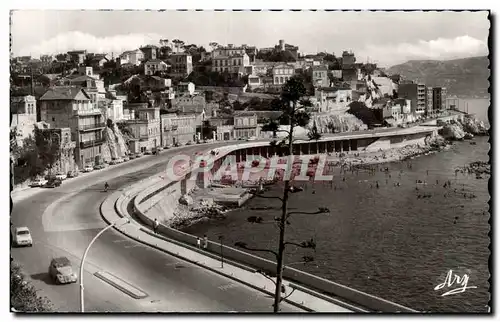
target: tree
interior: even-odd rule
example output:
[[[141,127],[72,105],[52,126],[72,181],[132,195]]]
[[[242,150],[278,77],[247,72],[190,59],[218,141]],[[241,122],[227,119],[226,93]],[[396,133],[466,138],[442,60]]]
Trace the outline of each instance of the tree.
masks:
[[[282,280],[284,265],[284,254],[286,246],[292,246],[303,248],[316,249],[316,244],[313,239],[299,243],[285,240],[285,231],[286,225],[290,224],[289,220],[291,216],[300,214],[309,215],[321,214],[330,212],[327,208],[321,207],[315,212],[288,212],[288,202],[289,194],[302,191],[290,184],[290,179],[285,176],[284,181],[283,197],[271,196],[264,196],[261,191],[256,192],[255,195],[262,198],[277,199],[281,201],[281,216],[274,218],[274,223],[278,226],[279,232],[279,238],[278,251],[266,249],[262,249],[250,247],[244,242],[238,242],[234,245],[247,250],[270,253],[275,256],[277,263],[275,287],[276,285],[273,309],[275,313],[279,311],[279,304],[293,293],[287,294],[282,284]],[[293,77],[284,85],[281,95],[281,102],[282,117],[288,118],[289,126],[289,130],[281,130],[277,121],[271,120],[263,126],[263,131],[283,132],[287,133],[287,137],[278,144],[287,148],[286,154],[288,155],[287,168],[287,173],[291,173],[293,154],[293,132],[295,127],[304,127],[309,123],[310,115],[305,109],[312,104],[305,99],[306,93],[306,89],[301,78]],[[253,216],[247,219],[249,222],[262,224],[265,223],[261,218]],[[309,262],[312,258],[305,256],[303,262]],[[264,273],[265,276],[271,279],[268,273]],[[281,293],[285,293],[283,298]]]
[[[19,312],[49,312],[53,311],[53,304],[45,297],[41,297],[37,295],[35,287],[27,280],[19,265],[15,262],[11,262],[10,274],[11,272],[10,281],[10,303],[13,310]]]
[[[321,137],[321,135],[318,130],[317,126],[316,121],[313,122],[313,126],[309,133],[308,134],[309,139],[312,140],[318,141]]]
[[[216,42],[210,42],[209,45],[212,49],[212,51],[219,47],[219,44]]]
[[[179,52],[179,48],[180,48],[186,43],[183,41],[178,39],[174,39],[172,42],[174,43],[177,50],[176,49],[177,54]]]

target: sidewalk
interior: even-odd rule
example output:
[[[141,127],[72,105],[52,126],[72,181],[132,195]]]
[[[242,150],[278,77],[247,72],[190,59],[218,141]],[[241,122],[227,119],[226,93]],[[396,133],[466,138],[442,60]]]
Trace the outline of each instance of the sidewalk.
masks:
[[[275,288],[274,283],[253,269],[240,264],[234,263],[225,260],[221,269],[221,261],[203,254],[204,250],[192,250],[193,246],[180,246],[176,242],[159,235],[155,235],[150,229],[143,226],[130,217],[126,210],[127,205],[130,200],[128,197],[122,198],[123,202],[116,203],[119,197],[123,196],[122,192],[115,192],[106,199],[101,205],[101,216],[109,223],[118,222],[116,229],[131,238],[182,259],[244,284],[248,286],[273,296]],[[314,291],[309,291],[301,287],[295,289],[291,295],[286,301],[307,311],[339,313],[353,312],[357,308],[352,307],[351,310],[333,303],[338,300],[328,298],[328,301],[324,299],[311,295]],[[290,282],[284,280],[283,283],[287,290],[286,294],[290,294],[293,289]],[[129,218],[131,222],[120,225],[120,219],[125,217]],[[125,218],[121,220],[125,223]],[[273,302],[272,297],[269,302]],[[123,214],[122,218],[119,213]]]

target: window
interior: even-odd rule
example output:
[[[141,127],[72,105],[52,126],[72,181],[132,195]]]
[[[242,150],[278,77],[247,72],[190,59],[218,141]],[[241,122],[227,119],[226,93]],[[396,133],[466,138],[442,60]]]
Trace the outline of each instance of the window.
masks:
[[[55,122],[55,117],[52,117],[52,121]]]
[[[278,83],[279,82],[279,78],[277,77],[275,77],[275,83]]]
[[[283,77],[280,77],[280,84],[283,84],[284,82],[284,81]]]

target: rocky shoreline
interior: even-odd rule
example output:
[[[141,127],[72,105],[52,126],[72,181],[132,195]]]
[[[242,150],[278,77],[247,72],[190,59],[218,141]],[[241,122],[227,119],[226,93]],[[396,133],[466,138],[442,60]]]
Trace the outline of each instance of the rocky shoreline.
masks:
[[[440,133],[445,139],[454,140],[458,140],[471,139],[474,135],[481,136],[489,136],[489,130],[484,123],[471,116],[467,116],[462,119],[455,121],[450,121],[447,125],[446,123],[440,131]]]

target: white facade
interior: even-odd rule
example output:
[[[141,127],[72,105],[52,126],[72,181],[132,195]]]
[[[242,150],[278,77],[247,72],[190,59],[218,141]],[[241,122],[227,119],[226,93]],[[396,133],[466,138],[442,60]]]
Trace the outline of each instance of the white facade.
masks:
[[[36,100],[34,96],[29,95],[22,97],[14,97],[11,102],[13,110],[12,118],[11,127],[16,129],[16,140],[18,145],[21,146],[24,139],[25,139],[32,135],[34,130],[34,126],[36,123]]]
[[[245,74],[245,67],[250,65],[250,60],[249,56],[245,53],[231,56],[218,56],[212,59],[212,71],[221,73],[224,72],[232,73]]]
[[[144,54],[141,50],[137,49],[136,50],[124,52],[120,57],[120,63],[121,65],[126,64],[132,64],[138,66],[144,58]]]
[[[144,74],[147,75],[153,75],[155,72],[160,71],[165,71],[167,70],[169,66],[164,62],[160,60],[153,60],[146,62],[144,65]]]
[[[295,72],[294,66],[289,64],[282,64],[274,67],[272,73],[273,71],[273,84],[276,85],[281,85],[285,84],[288,80],[294,76]]]
[[[327,88],[325,89],[319,89],[315,90],[315,100],[316,102],[315,107],[317,107],[320,112],[325,112],[342,111],[347,109],[352,100],[352,89],[343,89]]]

